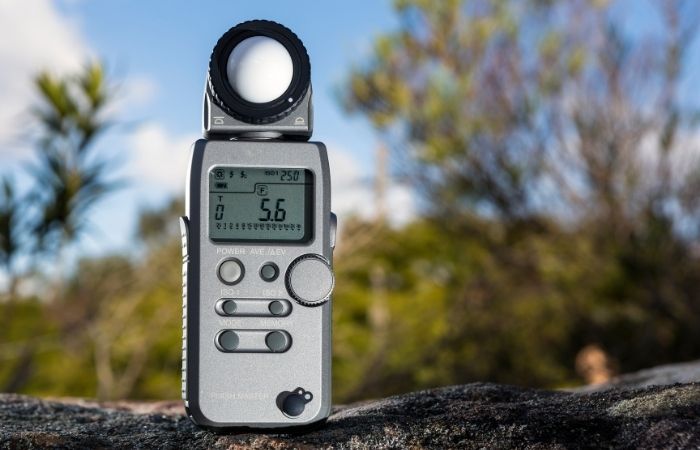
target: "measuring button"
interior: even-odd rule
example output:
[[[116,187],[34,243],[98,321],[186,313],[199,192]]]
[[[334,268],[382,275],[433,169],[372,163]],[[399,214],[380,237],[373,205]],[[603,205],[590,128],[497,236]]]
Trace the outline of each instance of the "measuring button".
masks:
[[[226,330],[221,332],[220,332],[217,339],[218,345],[222,351],[234,351],[238,346],[239,342],[239,338],[236,332],[232,330]]]
[[[179,218],[179,222],[181,234],[182,253],[183,261],[188,260],[188,220],[186,216],[182,216]]]
[[[224,283],[230,285],[238,284],[244,275],[244,268],[239,259],[231,258],[223,261],[219,264],[217,272],[219,279]]]
[[[279,270],[276,264],[269,262],[263,265],[260,270],[260,276],[264,281],[271,282],[277,278],[279,274]]]
[[[330,247],[334,250],[336,243],[337,221],[337,216],[332,211],[330,214]]]
[[[289,293],[298,303],[307,306],[315,306],[325,303],[329,298],[334,286],[334,276],[331,268],[326,259],[319,255],[313,254],[303,255],[292,262],[287,270],[286,277],[286,286]]]
[[[273,352],[282,352],[286,351],[289,347],[291,342],[291,338],[286,332],[277,330],[278,331],[273,331],[267,334],[265,341],[268,348]]]

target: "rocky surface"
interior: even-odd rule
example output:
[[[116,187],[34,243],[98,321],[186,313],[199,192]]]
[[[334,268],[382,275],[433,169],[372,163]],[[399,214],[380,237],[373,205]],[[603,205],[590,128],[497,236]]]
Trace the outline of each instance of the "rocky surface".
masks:
[[[692,362],[665,365],[632,373],[619,376],[613,379],[608,383],[597,386],[590,386],[583,389],[590,390],[588,391],[627,388],[637,388],[658,385],[683,384],[687,383],[700,382],[700,361],[694,361]]]
[[[315,430],[298,433],[261,433],[246,431],[216,433],[197,428],[184,415],[179,402],[136,403],[132,402],[102,403],[68,399],[48,400],[9,394],[0,395],[0,448],[184,448],[188,449],[211,448],[397,448],[592,448],[700,448],[700,362],[659,368],[663,376],[650,376],[648,371],[615,382],[594,391],[547,391],[480,383],[429,390],[336,408],[326,424]]]

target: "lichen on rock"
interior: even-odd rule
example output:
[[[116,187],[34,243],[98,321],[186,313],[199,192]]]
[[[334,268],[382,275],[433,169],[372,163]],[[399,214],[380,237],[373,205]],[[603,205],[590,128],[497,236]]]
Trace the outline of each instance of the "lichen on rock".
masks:
[[[335,407],[328,421],[315,429],[296,432],[233,430],[217,433],[198,428],[186,418],[180,402],[132,403],[101,403],[63,399],[50,401],[20,395],[0,394],[0,448],[151,448],[192,450],[210,448],[337,448],[467,448],[700,448],[700,383],[692,382],[681,384],[638,387],[628,383],[598,387],[592,391],[550,391],[480,383],[426,390],[353,405]]]

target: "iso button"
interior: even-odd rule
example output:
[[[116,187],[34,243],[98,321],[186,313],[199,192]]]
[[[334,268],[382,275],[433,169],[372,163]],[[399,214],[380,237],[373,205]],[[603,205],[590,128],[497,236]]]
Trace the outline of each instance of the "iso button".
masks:
[[[222,261],[217,268],[217,275],[222,282],[228,285],[234,285],[241,281],[245,272],[241,261],[235,258],[231,258]]]
[[[331,268],[327,260],[320,255],[312,254],[307,254],[298,258],[291,263],[287,271],[285,280],[287,289],[291,297],[301,304],[308,306],[316,306],[325,303],[329,298],[334,286],[334,276]]]

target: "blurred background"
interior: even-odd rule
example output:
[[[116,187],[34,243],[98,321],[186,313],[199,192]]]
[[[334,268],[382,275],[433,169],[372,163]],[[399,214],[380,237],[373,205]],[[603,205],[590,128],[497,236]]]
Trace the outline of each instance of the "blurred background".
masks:
[[[328,144],[333,178],[333,206],[341,222],[335,257],[337,284],[334,300],[334,402],[346,402],[441,385],[485,381],[551,388],[603,382],[619,373],[700,356],[700,43],[695,35],[700,23],[700,3],[692,0],[418,0],[331,2],[214,1],[102,2],[83,0],[0,2],[0,392],[121,399],[177,398],[180,390],[180,243],[176,217],[182,214],[186,162],[190,144],[201,135],[201,96],[210,52],[219,36],[235,23],[254,18],[277,20],[297,32],[311,54],[316,124],[314,138]]]

